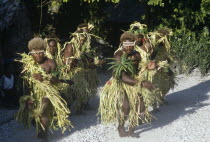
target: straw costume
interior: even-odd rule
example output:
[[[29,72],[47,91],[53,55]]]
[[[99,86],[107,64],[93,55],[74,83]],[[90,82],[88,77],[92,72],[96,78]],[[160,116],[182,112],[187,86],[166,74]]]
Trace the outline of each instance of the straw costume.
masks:
[[[76,45],[77,50],[77,57],[80,57],[81,61],[82,61],[81,64],[85,70],[85,77],[89,85],[91,92],[91,94],[94,94],[98,85],[99,81],[96,69],[96,66],[100,64],[100,59],[99,61],[98,53],[95,51],[97,50],[95,46],[92,43],[92,38],[100,38],[95,35],[91,34],[90,32],[94,27],[94,26],[88,23],[88,24],[83,23],[78,26],[77,32],[76,32],[72,34],[72,35],[77,38],[73,38],[73,40],[77,40],[77,44],[79,39],[81,42],[81,37],[84,38],[84,43],[81,45]]]
[[[169,58],[171,61],[170,54],[170,44],[167,36],[172,34],[173,33],[169,30],[163,31],[166,33],[161,33],[157,31],[148,33],[145,25],[138,22],[134,22],[134,23],[130,25],[130,29],[129,31],[135,34],[136,38],[136,44],[135,49],[140,53],[142,60],[140,63],[141,70],[139,76],[141,78],[144,80],[147,80],[151,82],[156,85],[155,93],[157,94],[157,98],[158,102],[154,103],[165,102],[164,97],[169,90],[174,87],[174,77],[173,73],[170,69]],[[151,65],[155,66],[151,69],[147,66]],[[141,41],[139,42],[138,43],[139,36]]]
[[[134,49],[135,43],[135,38],[133,34],[125,32],[121,37],[122,49],[118,49],[115,53],[115,59],[110,63],[113,70],[113,75],[111,79],[106,83],[102,90],[100,99],[100,103],[99,112],[101,115],[101,119],[102,123],[114,123],[119,122],[118,131],[121,137],[129,136],[136,137],[140,137],[134,133],[134,127],[142,123],[149,122],[152,116],[151,116],[148,110],[148,106],[149,106],[154,102],[155,95],[153,98],[149,95],[150,90],[149,90],[144,87],[151,88],[151,83],[142,80],[138,80],[138,71],[139,73],[138,67],[140,59],[140,54]],[[129,131],[127,132],[125,131],[124,124],[127,119],[129,123]]]
[[[57,38],[45,38],[44,41],[45,41],[47,46],[46,49],[46,56],[51,59],[55,60],[57,65],[59,66],[63,66],[64,64],[62,60],[61,54],[62,52],[61,46],[59,42],[59,39]],[[55,49],[55,51],[52,50]],[[55,43],[52,43],[53,42]]]
[[[65,101],[60,95],[56,84],[52,83],[55,81],[55,76],[57,73],[52,69],[57,66],[52,66],[55,64],[53,60],[46,58],[44,54],[46,46],[44,42],[41,38],[33,38],[28,45],[30,51],[30,55],[24,54],[26,53],[21,54],[22,58],[19,62],[23,63],[23,67],[22,76],[25,82],[26,94],[20,98],[20,107],[16,117],[17,121],[22,122],[26,127],[30,127],[32,122],[34,122],[37,129],[39,139],[40,138],[46,138],[47,136],[48,129],[55,129],[61,128],[63,133],[67,129],[68,129],[72,126],[70,122],[67,118],[71,111],[67,108],[67,104]]]
[[[164,29],[158,30],[154,32],[150,32],[148,35],[154,50],[151,56],[151,60],[154,60],[157,64],[156,73],[154,77],[154,81],[157,85],[158,88],[160,88],[161,98],[162,101],[165,102],[164,98],[166,94],[172,87],[173,90],[175,83],[175,77],[173,72],[170,68],[171,65],[173,60],[170,55],[170,47],[171,49],[169,38],[172,34],[172,33],[171,29],[166,28]]]
[[[69,106],[71,105],[73,99],[72,94],[73,94],[71,89],[72,87],[70,86],[73,82],[71,80],[73,77],[71,73],[67,72],[67,70],[68,66],[64,64],[62,55],[62,51],[60,43],[58,38],[45,38],[44,40],[47,46],[46,49],[46,56],[51,59],[55,60],[57,65],[57,73],[59,78],[63,83],[58,84],[58,87],[61,94],[64,99],[65,99]],[[71,81],[72,83],[68,83]]]
[[[96,55],[95,49],[91,46],[91,38],[92,34],[87,33],[93,28],[93,25],[87,24],[81,24],[80,26],[79,24],[77,31],[73,33],[72,34],[72,38],[70,42],[65,43],[64,48],[64,61],[69,68],[70,72],[73,76],[73,81],[75,78],[75,83],[72,87],[76,101],[78,102],[78,109],[81,109],[82,105],[86,104],[89,100],[89,99],[94,92],[97,86],[98,82],[98,78],[97,73],[95,68],[97,63],[98,63],[98,58]]]
[[[135,38],[135,44],[134,49],[138,52],[140,53],[141,59],[139,63],[138,68],[139,72],[137,73],[136,78],[140,81],[148,81],[153,83],[153,78],[156,72],[154,69],[150,69],[151,59],[151,54],[153,51],[152,47],[149,41],[149,39],[145,38],[143,34],[146,34],[147,32],[147,25],[143,24],[141,24],[138,22],[134,22],[134,23],[130,25],[130,30],[129,28],[128,32],[134,34]],[[150,102],[157,103],[156,102],[160,103],[161,101],[160,96],[160,92],[159,88],[156,87],[156,88],[152,90],[148,91],[148,89],[142,89],[143,94],[147,94],[147,97],[152,97],[149,99],[154,100]],[[122,50],[123,48],[122,44],[121,43],[118,49],[115,53],[119,50]],[[151,103],[149,104],[153,105]],[[156,84],[154,85],[156,86]]]

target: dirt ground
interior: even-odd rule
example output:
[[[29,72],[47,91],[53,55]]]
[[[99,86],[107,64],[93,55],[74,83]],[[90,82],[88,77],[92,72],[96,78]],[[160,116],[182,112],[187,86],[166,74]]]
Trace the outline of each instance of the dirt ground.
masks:
[[[92,109],[84,112],[80,115],[73,114],[70,118],[71,122],[73,123],[74,127],[70,132],[66,132],[62,135],[59,131],[55,132],[49,136],[49,140],[53,142],[210,142],[210,128],[209,130],[210,122],[210,98],[209,100],[210,92],[210,75],[204,76],[206,77],[201,77],[200,72],[196,70],[188,76],[184,75],[178,75],[176,80],[178,85],[172,90],[167,94],[166,99],[169,104],[161,107],[158,112],[153,113],[154,118],[150,124],[145,124],[141,126],[137,127],[135,132],[139,134],[141,138],[119,138],[117,131],[116,126],[111,124],[109,125],[103,125],[100,123],[100,119],[97,113],[97,109],[100,96],[100,91],[105,81],[109,79],[110,75],[106,74],[101,75],[102,82],[98,88],[98,95],[90,101]],[[40,142],[36,137],[36,133],[35,128],[26,129],[20,124],[18,124],[15,120],[11,120],[0,125],[0,141],[5,142]],[[14,114],[15,110],[0,110],[0,118],[7,112]]]

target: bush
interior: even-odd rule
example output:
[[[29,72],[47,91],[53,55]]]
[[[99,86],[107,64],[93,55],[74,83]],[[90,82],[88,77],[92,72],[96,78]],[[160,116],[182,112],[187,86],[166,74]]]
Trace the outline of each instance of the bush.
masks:
[[[205,27],[200,33],[192,32],[188,30],[184,29],[178,30],[175,31],[173,36],[171,40],[172,46],[172,54],[174,59],[174,63],[177,68],[179,73],[185,73],[189,74],[194,68],[198,67],[203,75],[204,75],[209,71],[210,67],[210,41],[209,32],[208,28]]]

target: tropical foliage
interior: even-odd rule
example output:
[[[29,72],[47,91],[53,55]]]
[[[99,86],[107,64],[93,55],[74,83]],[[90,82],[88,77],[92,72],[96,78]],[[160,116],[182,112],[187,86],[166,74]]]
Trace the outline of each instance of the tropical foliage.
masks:
[[[119,61],[114,58],[107,58],[112,60],[113,61],[107,64],[109,64],[112,66],[108,69],[113,69],[113,76],[118,79],[120,79],[123,71],[124,72],[131,74],[131,76],[134,76],[135,72],[135,69],[133,63],[130,59],[128,59],[126,54],[123,54],[120,60],[121,61]]]
[[[172,38],[172,45],[173,53],[175,61],[175,66],[176,64],[179,73],[190,73],[194,68],[198,67],[203,75],[205,75],[208,71],[210,68],[210,41],[209,32],[208,28],[204,27],[204,28],[200,33],[192,32],[188,30],[176,30],[173,37]]]
[[[135,1],[140,4],[144,8],[143,13],[137,13],[133,12],[133,14],[139,14],[139,21],[147,25],[148,27],[148,31],[153,31],[161,25],[164,27],[168,27],[172,29],[174,34],[171,39],[172,43],[172,47],[174,58],[176,63],[181,63],[180,65],[176,64],[179,69],[179,73],[189,73],[193,68],[198,67],[203,74],[207,73],[210,67],[209,66],[209,36],[208,36],[210,25],[210,0],[193,0],[195,1],[187,0],[81,0],[78,2],[80,7],[78,7],[80,10],[78,15],[81,19],[76,21],[93,23],[95,27],[93,32],[97,35],[105,38],[111,32],[108,26],[106,29],[107,19],[113,14],[106,9],[111,7],[115,8],[119,7],[122,3],[126,1],[128,2]],[[63,9],[59,11],[59,7],[63,7],[66,5],[70,5],[75,2],[72,0],[49,0],[43,1],[42,6],[48,6],[48,12],[55,13],[59,12],[60,14],[70,11],[70,16],[74,11],[67,9]],[[40,4],[42,0],[34,0],[37,4],[38,8],[40,8]],[[127,23],[125,24],[129,25],[132,23]]]
[[[210,39],[209,35],[210,21],[210,0],[196,0],[192,1],[188,0],[182,1],[184,0],[148,0],[146,8],[147,8],[145,14],[142,19],[148,26],[148,30],[152,31],[158,27],[168,27],[172,29],[174,34],[171,39],[172,45],[172,52],[177,70],[180,73],[190,73],[194,68],[198,67],[204,76],[210,69]],[[144,1],[142,1],[142,4],[145,4]]]

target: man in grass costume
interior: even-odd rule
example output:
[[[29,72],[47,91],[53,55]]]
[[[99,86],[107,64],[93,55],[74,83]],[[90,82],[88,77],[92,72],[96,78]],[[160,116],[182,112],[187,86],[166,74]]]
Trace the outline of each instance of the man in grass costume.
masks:
[[[25,54],[21,54],[22,59],[19,61],[23,63],[23,67],[22,76],[24,80],[25,84],[25,95],[20,98],[20,107],[17,114],[16,119],[20,122],[22,122],[25,126],[30,127],[32,121],[36,126],[38,134],[38,138],[46,139],[47,137],[48,130],[53,128],[54,129],[60,128],[64,132],[70,126],[72,126],[69,120],[68,121],[68,116],[70,112],[65,101],[60,95],[57,86],[57,84],[61,81],[56,77],[57,73],[55,72],[56,66],[55,61],[46,57],[45,54],[46,45],[44,41],[40,38],[36,37],[29,41],[28,46],[30,51],[30,55]]]
[[[141,61],[141,57],[139,53],[134,49],[135,45],[135,36],[131,33],[127,32],[122,34],[120,40],[123,48],[117,50],[114,55],[113,62],[108,64],[112,64],[111,68],[113,69],[113,75],[111,79],[106,83],[102,91],[100,99],[100,104],[99,111],[101,115],[101,119],[103,123],[118,122],[118,130],[120,137],[124,137],[128,136],[135,137],[140,137],[134,133],[134,127],[142,123],[150,121],[151,117],[148,111],[148,106],[150,106],[153,102],[152,96],[148,96],[146,89],[153,89],[153,85],[150,82],[141,80],[138,79],[139,69],[139,62]],[[129,129],[127,133],[124,126],[126,119],[129,123]]]
[[[44,40],[47,46],[46,49],[46,56],[51,59],[52,59],[56,62],[57,66],[57,68],[58,76],[61,82],[64,82],[59,84],[59,90],[63,98],[67,101],[69,107],[71,105],[72,99],[72,95],[73,93],[71,89],[72,88],[71,86],[73,83],[73,81],[69,80],[73,78],[72,74],[71,74],[67,71],[68,67],[69,66],[65,65],[63,60],[62,53],[61,44],[60,46],[59,39],[54,35],[50,35],[52,36],[47,36],[49,37],[44,39]]]
[[[153,78],[153,81],[156,85],[158,89],[159,87],[160,93],[160,98],[163,104],[167,104],[167,101],[165,100],[165,96],[168,92],[169,90],[174,88],[175,82],[175,77],[174,73],[171,68],[171,66],[173,62],[173,60],[171,56],[171,52],[170,37],[172,34],[172,30],[167,28],[162,28],[158,30],[153,32],[148,33],[148,37],[150,41],[153,48],[153,51],[151,55],[151,60],[153,60],[156,64],[155,74]]]
[[[84,23],[78,26],[76,32],[73,33],[72,36],[73,37],[70,42],[67,42],[64,46],[64,62],[69,66],[72,71],[73,68],[74,75],[76,80],[74,85],[72,87],[74,91],[75,97],[78,103],[78,111],[80,111],[84,105],[88,103],[89,98],[93,95],[97,87],[98,83],[98,78],[96,70],[96,65],[100,64],[101,63],[98,59],[97,52],[96,54],[96,49],[92,46],[91,45],[91,39],[93,35],[89,33],[90,31],[93,27],[93,25]]]
[[[46,50],[46,54],[48,58],[55,60],[57,65],[59,66],[63,66],[64,64],[62,60],[61,54],[62,50],[61,52],[61,46],[59,42],[59,39],[54,36],[50,36],[44,39],[44,41],[45,41],[47,45]]]
[[[141,70],[141,77],[145,80],[151,81],[156,87],[156,91],[157,99],[160,101],[156,102],[155,102],[154,106],[157,107],[156,105],[160,103],[159,102],[164,103],[166,102],[164,98],[166,94],[174,85],[175,84],[174,79],[174,75],[171,69],[170,68],[171,59],[170,54],[170,44],[168,39],[170,34],[172,34],[170,30],[168,29],[164,29],[153,32],[147,32],[147,26],[138,22],[134,22],[134,23],[130,25],[130,27],[129,31],[135,34],[136,40],[136,44],[135,48],[141,55],[142,61],[140,62]]]

